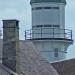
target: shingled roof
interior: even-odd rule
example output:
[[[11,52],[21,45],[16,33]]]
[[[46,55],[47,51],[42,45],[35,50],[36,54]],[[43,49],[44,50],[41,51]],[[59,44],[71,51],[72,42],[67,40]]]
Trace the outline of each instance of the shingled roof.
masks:
[[[58,62],[52,63],[52,66],[56,69],[59,74],[60,75],[75,75],[75,58],[73,59],[71,59]]]
[[[38,50],[37,51],[32,42],[29,41],[24,41],[24,40],[23,41],[20,41],[20,59],[21,61],[20,61],[20,67],[21,67],[21,75],[59,75],[56,70],[52,67],[51,64],[44,59],[40,54]],[[2,47],[0,47],[0,52],[2,51]],[[0,40],[0,44],[2,44],[2,40]],[[2,46],[2,45],[0,45],[0,46]],[[10,74],[7,74],[10,75]],[[1,57],[2,57],[2,56]],[[0,67],[1,68],[1,67]],[[1,70],[1,69],[0,70]],[[14,75],[15,75],[15,74]]]
[[[51,66],[52,65],[48,63],[40,54],[38,50],[37,51],[32,42],[28,41],[21,41],[20,43],[20,47],[21,53],[20,51],[21,55],[20,53],[21,59],[20,57],[21,61],[21,72],[26,75],[58,75],[58,74],[55,69]]]
[[[21,71],[22,75],[58,75],[59,72],[59,75],[75,75],[75,59],[71,59],[57,62],[52,63],[48,63],[40,54],[38,50],[36,50],[36,49],[33,44],[33,43],[29,41],[23,41],[25,40],[21,41],[20,42],[20,49],[21,53],[20,51],[21,66]],[[0,54],[1,52],[2,48],[1,45],[2,47],[1,43],[2,45],[2,40],[0,40]]]

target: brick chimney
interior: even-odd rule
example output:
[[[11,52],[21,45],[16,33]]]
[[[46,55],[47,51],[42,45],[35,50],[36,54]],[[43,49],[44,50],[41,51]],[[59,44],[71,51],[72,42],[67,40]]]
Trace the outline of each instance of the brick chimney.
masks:
[[[16,72],[20,72],[19,69],[20,69],[19,64],[19,24],[18,26],[19,22],[18,20],[3,20],[3,55],[2,64],[6,66],[12,70]]]

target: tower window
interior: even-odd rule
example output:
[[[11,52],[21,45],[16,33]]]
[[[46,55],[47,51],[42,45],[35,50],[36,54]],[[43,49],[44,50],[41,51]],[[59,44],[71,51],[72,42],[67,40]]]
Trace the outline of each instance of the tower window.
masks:
[[[61,26],[58,25],[36,25],[31,27],[35,28],[38,27],[36,28],[42,27],[46,27],[57,28]]]
[[[58,48],[55,48],[54,53],[54,57],[58,57],[59,56],[58,52]]]
[[[59,27],[59,25],[53,25],[53,27]]]
[[[36,10],[45,9],[59,9],[59,7],[34,7],[36,8],[32,8],[32,10]]]
[[[59,7],[53,7],[53,9],[59,9]]]

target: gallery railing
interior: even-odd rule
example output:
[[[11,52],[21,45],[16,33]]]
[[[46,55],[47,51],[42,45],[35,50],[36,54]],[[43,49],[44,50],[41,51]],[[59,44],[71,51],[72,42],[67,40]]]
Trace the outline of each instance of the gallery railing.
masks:
[[[55,38],[61,39],[61,38],[65,39],[69,39],[72,40],[72,30],[65,29],[51,28],[38,28],[40,29],[35,29],[25,30],[25,40],[32,39],[38,39],[45,38],[43,39],[52,38],[54,39]],[[0,39],[3,39],[3,32],[4,31],[0,30]],[[21,34],[21,36],[22,36],[22,35]]]
[[[72,40],[72,30],[64,29],[50,28],[41,28],[39,29],[35,29],[25,30],[25,38],[26,40],[31,39],[36,39],[45,38],[43,39],[52,38],[56,38],[61,39],[61,38],[65,39],[69,39]]]

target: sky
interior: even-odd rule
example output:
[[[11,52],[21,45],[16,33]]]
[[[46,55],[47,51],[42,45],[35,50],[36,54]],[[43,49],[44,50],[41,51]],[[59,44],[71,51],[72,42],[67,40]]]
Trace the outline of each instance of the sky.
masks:
[[[0,29],[2,29],[2,24],[3,26],[2,21],[2,20],[9,19],[17,19],[21,22],[19,24],[20,30],[20,39],[24,39],[24,31],[31,28],[31,11],[30,0],[0,0]],[[67,2],[65,9],[65,21],[66,29],[69,29],[73,31],[73,40],[75,40],[75,0],[66,0]],[[69,58],[70,59],[71,58],[75,58],[75,43],[72,44],[74,45],[72,45],[68,48],[67,59]]]

